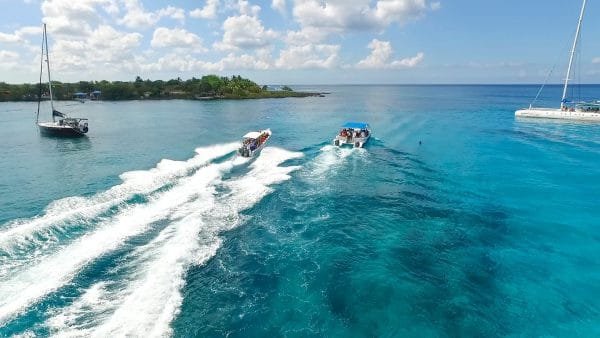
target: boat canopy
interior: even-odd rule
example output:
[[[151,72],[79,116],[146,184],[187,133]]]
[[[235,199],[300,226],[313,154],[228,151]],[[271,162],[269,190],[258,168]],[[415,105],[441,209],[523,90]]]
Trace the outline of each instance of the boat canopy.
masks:
[[[360,129],[366,129],[370,126],[366,123],[362,122],[348,122],[343,125],[343,128]]]
[[[243,136],[244,138],[257,139],[259,138],[262,133],[260,132],[256,132],[256,131],[254,132],[250,132]]]

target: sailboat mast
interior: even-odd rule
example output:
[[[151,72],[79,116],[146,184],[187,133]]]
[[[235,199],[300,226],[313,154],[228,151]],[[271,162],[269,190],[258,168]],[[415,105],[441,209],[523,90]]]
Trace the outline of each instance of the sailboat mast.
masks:
[[[47,37],[46,28],[46,24],[44,24],[44,38],[46,50],[46,60],[48,72],[48,80],[50,99],[52,113],[52,117],[53,121],[55,121],[54,112],[53,102],[53,98],[52,87],[50,70],[49,53]]]
[[[580,34],[580,30],[585,10],[586,2],[588,0],[583,0],[583,3],[578,23],[574,40],[570,55],[570,57],[565,82],[563,92],[561,103],[561,109],[565,107],[565,101],[567,93],[568,85],[571,73],[571,70],[575,52]]]
[[[44,61],[44,51],[45,33],[45,29],[44,30],[42,41],[41,51],[40,68],[39,82],[38,89],[38,101],[36,119],[36,123],[40,122],[39,121],[39,115],[41,102],[42,88],[43,63]],[[46,27],[44,23],[44,28]]]

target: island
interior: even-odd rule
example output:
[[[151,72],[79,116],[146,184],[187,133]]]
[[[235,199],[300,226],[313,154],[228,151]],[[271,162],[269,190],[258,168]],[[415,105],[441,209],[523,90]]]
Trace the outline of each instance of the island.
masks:
[[[74,83],[65,83],[57,81],[52,81],[53,98],[57,100],[104,100],[108,101],[131,100],[193,99],[198,100],[233,99],[252,99],[321,96],[327,93],[295,91],[288,86],[275,87],[261,86],[250,80],[240,76],[222,77],[215,75],[206,75],[199,78],[184,80],[179,78],[166,81],[160,80],[153,81],[149,79],[144,80],[138,75],[134,81],[82,81]],[[8,84],[0,81],[0,101],[37,101],[39,97],[43,99],[49,99],[48,84]]]

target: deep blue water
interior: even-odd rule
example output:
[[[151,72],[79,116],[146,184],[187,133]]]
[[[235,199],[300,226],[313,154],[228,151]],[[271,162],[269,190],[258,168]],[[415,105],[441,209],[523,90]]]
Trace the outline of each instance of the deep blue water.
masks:
[[[395,337],[600,336],[600,123],[515,119],[514,110],[528,105],[538,90],[538,86],[309,86],[300,88],[332,92],[324,98],[229,101],[146,101],[89,103],[62,107],[90,118],[89,137],[70,140],[39,137],[33,121],[35,106],[29,103],[1,103],[0,112],[0,337],[14,334],[80,336],[302,336]],[[374,137],[364,150],[336,149],[329,145],[339,126],[348,119],[370,122]],[[235,143],[246,131],[271,127],[273,138],[257,159],[248,162],[234,156]],[[539,105],[557,106],[561,88],[553,85],[545,90]],[[600,86],[583,86],[577,94],[585,98],[600,97]]]

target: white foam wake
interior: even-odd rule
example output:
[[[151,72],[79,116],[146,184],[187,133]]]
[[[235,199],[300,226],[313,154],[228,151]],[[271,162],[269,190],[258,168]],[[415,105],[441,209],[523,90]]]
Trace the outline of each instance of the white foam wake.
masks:
[[[161,337],[171,334],[170,323],[179,311],[182,301],[181,291],[185,282],[185,273],[191,265],[201,264],[213,256],[221,243],[219,233],[240,224],[240,212],[253,206],[271,191],[270,185],[289,179],[289,173],[299,168],[295,166],[279,167],[286,160],[302,156],[302,154],[269,147],[263,150],[259,158],[250,165],[250,170],[245,176],[222,183],[229,188],[227,193],[221,196],[203,196],[178,209],[179,219],[174,221],[168,226],[149,244],[139,249],[140,255],[129,263],[139,271],[134,280],[129,283],[126,288],[111,294],[105,293],[101,299],[93,298],[93,304],[86,303],[85,298],[98,287],[93,286],[82,297],[47,321],[50,328],[60,336],[140,336]],[[112,301],[112,315],[101,319],[97,326],[84,325],[76,323],[89,315],[89,308],[94,307],[95,314],[106,313],[109,309]]]
[[[171,189],[157,194],[149,199],[148,203],[136,205],[125,208],[113,218],[97,225],[97,230],[81,237],[55,253],[50,255],[39,262],[7,276],[0,281],[0,324],[22,311],[38,300],[71,280],[80,269],[102,255],[113,250],[123,244],[128,238],[142,233],[155,222],[167,218],[172,214],[176,212],[178,207],[194,199],[215,180],[219,178],[221,172],[218,168],[219,164],[211,164],[200,169],[191,176],[183,178]]]
[[[362,148],[351,148],[339,147],[331,145],[326,145],[320,149],[321,151],[311,164],[311,175],[317,177],[321,177],[332,170],[339,169],[344,163],[348,157],[357,152],[364,151]]]
[[[25,245],[31,245],[33,241],[40,246],[47,246],[51,240],[54,230],[61,229],[68,224],[89,222],[95,217],[113,207],[122,203],[137,194],[147,195],[166,185],[188,174],[193,170],[205,165],[216,158],[221,157],[235,150],[238,145],[235,143],[196,148],[197,155],[186,161],[176,161],[165,159],[158,163],[156,167],[149,170],[126,172],[120,175],[123,183],[88,198],[80,197],[71,197],[58,200],[50,204],[46,209],[43,215],[29,219],[14,221],[0,228],[0,250],[6,253],[5,260],[11,260],[11,262],[4,262],[0,259],[0,276],[4,275],[10,271],[18,262],[11,257],[14,252]],[[27,251],[32,252],[31,247],[26,247]]]

